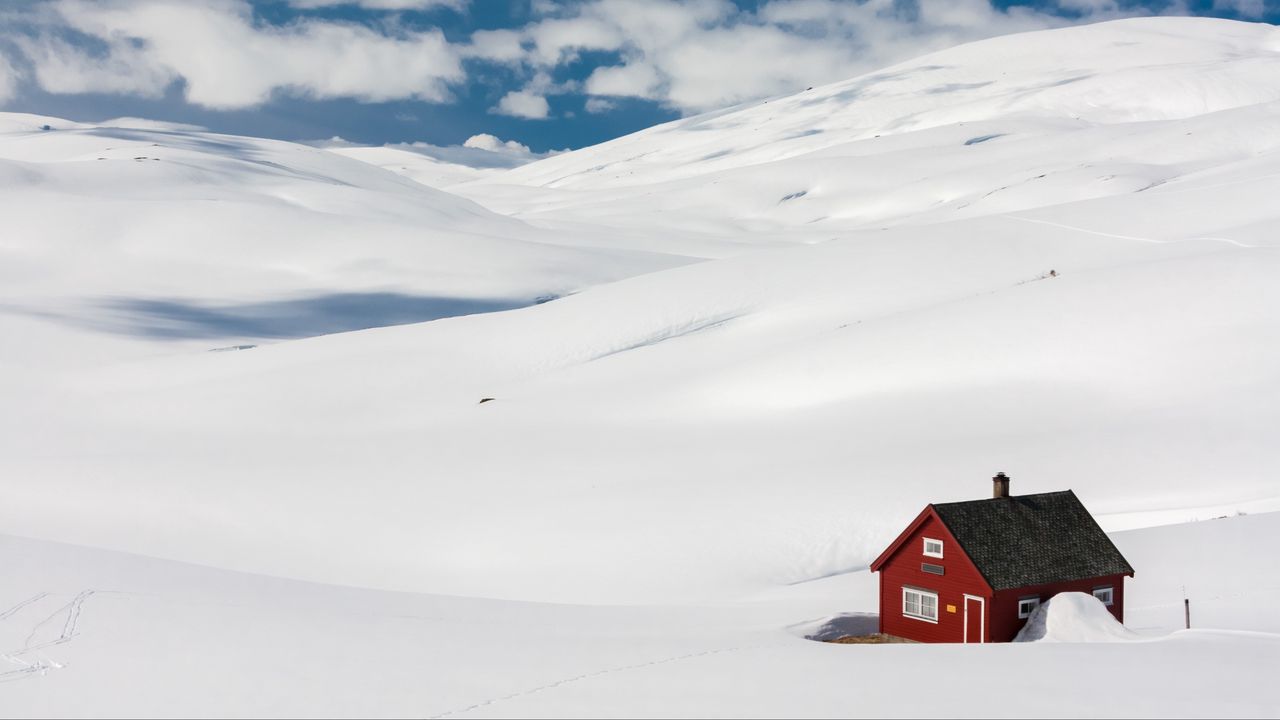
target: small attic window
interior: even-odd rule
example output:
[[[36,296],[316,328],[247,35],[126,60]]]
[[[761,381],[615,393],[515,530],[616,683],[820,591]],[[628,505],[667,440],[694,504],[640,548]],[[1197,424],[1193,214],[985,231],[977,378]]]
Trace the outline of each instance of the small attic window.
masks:
[[[1032,597],[1020,598],[1018,602],[1018,615],[1019,619],[1024,619],[1029,617],[1040,605],[1040,600],[1038,596],[1030,596]]]
[[[1094,597],[1101,601],[1104,605],[1109,606],[1113,605],[1114,599],[1113,586],[1102,586],[1093,589],[1092,593]]]
[[[923,555],[930,557],[943,558],[943,541],[926,537],[923,540]]]

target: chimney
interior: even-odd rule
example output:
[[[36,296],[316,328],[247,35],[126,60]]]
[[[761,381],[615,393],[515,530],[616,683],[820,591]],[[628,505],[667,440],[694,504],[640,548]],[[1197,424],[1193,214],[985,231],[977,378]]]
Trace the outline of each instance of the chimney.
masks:
[[[993,478],[993,498],[1005,498],[1009,497],[1009,492],[1010,478],[1003,472],[999,472]]]

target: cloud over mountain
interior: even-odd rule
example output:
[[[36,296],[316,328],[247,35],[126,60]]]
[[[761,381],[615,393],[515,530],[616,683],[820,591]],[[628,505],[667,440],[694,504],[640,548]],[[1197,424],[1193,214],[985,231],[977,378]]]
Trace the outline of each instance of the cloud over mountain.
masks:
[[[315,99],[349,98],[364,102],[408,100],[451,104],[461,89],[479,84],[501,88],[490,101],[490,112],[535,120],[550,116],[549,95],[580,95],[597,113],[610,107],[605,98],[639,98],[681,113],[696,112],[829,82],[928,51],[990,36],[1115,17],[1121,13],[1113,4],[1059,0],[1058,5],[999,9],[987,0],[873,0],[857,3],[834,0],[771,0],[749,10],[727,0],[593,0],[577,3],[535,3],[530,14],[514,26],[447,34],[422,19],[421,11],[442,11],[448,16],[462,17],[486,11],[463,0],[289,0],[286,6],[230,0],[195,3],[176,0],[38,0],[8,12],[10,30],[1,40],[19,50],[35,84],[44,92],[58,94],[104,93],[157,98],[179,82],[186,102],[206,108],[235,109],[262,105],[278,94]],[[15,71],[0,64],[0,90],[15,91]]]
[[[17,72],[2,53],[0,56],[0,103],[10,98],[14,92],[18,81]]]
[[[264,104],[276,90],[313,98],[347,97],[370,101],[410,98],[438,102],[450,99],[448,85],[465,79],[457,52],[438,30],[409,31],[395,27],[375,28],[359,24],[302,18],[281,26],[257,22],[247,1],[227,0],[204,4],[152,0],[110,0],[103,2],[64,0],[51,6],[62,27],[46,25],[38,34],[15,39],[33,65],[35,78],[44,90],[55,93],[101,92],[158,96],[175,80],[184,81],[187,102],[212,108],[231,109]],[[77,43],[62,38],[69,29],[81,39]]]

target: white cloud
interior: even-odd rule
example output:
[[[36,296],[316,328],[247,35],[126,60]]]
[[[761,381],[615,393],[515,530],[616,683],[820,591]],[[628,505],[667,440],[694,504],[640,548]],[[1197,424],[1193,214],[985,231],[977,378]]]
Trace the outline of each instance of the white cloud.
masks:
[[[514,140],[504,141],[491,134],[483,133],[469,137],[464,143],[462,147],[486,150],[492,152],[512,153],[519,155],[532,155],[529,147]]]
[[[643,62],[636,62],[629,65],[600,67],[595,69],[585,82],[585,91],[592,95],[615,96],[629,96],[645,98],[652,98],[660,85],[660,79],[653,67]]]
[[[607,99],[598,97],[592,97],[587,99],[584,105],[586,112],[593,114],[601,114],[609,112],[613,110],[617,107],[616,103]]]
[[[515,30],[500,29],[496,30],[483,30],[473,33],[469,44],[459,49],[465,56],[485,59],[497,62],[516,62],[524,58],[527,52],[522,43],[522,33]]]
[[[10,99],[15,95],[18,82],[18,76],[17,71],[3,54],[0,54],[0,104]]]
[[[450,99],[448,83],[463,80],[459,56],[438,31],[386,34],[361,25],[305,20],[283,26],[255,25],[250,6],[242,0],[191,3],[168,0],[62,0],[54,6],[70,28],[103,40],[109,50],[103,59],[59,40],[26,40],[24,48],[36,61],[36,80],[49,92],[99,91],[157,95],[175,78],[185,79],[187,100],[211,108],[237,108],[261,104],[276,90],[317,98],[349,97],[369,101],[409,98],[440,102]]]
[[[428,155],[442,161],[465,165],[473,168],[514,167],[565,152],[568,150],[553,150],[541,153],[533,152],[528,146],[513,140],[504,141],[494,135],[482,133],[470,137],[460,146],[437,146],[425,143],[416,143],[394,146]]]
[[[1058,6],[1069,11],[1084,13],[1105,12],[1114,12],[1119,10],[1119,5],[1117,0],[1057,0]]]
[[[934,50],[995,35],[1065,25],[1069,20],[1027,8],[997,9],[987,0],[918,0],[913,4],[888,0],[774,0],[762,3],[757,11],[742,11],[727,0],[648,0],[642,3],[625,0],[593,0],[572,6],[547,9],[556,16],[532,24],[524,30],[532,47],[524,61],[532,67],[549,68],[571,62],[581,48],[616,51],[623,57],[623,64],[595,69],[583,87],[589,95],[654,99],[683,112],[697,112],[843,79]],[[1078,9],[1090,22],[1118,15],[1115,5],[1107,0],[1089,0],[1091,7]],[[1062,0],[1079,4],[1086,0]]]
[[[339,6],[358,6],[365,9],[378,10],[418,10],[436,7],[447,7],[457,10],[463,10],[470,0],[288,0],[288,4],[293,7],[303,9],[312,9]]]
[[[579,50],[613,50],[621,47],[626,35],[624,29],[608,19],[598,18],[585,15],[573,18],[544,20],[526,28],[525,35],[531,40],[533,47],[531,53],[536,63],[544,65],[554,65],[574,60]]]
[[[1225,10],[1235,11],[1240,16],[1246,18],[1259,19],[1263,18],[1266,12],[1266,0],[1214,0],[1213,8],[1220,11]]]
[[[426,155],[441,161],[477,168],[515,167],[565,151],[552,151],[544,153],[535,153],[528,146],[513,140],[504,141],[490,134],[478,134],[470,137],[460,146],[439,146],[419,142],[392,146]]]
[[[527,82],[524,91],[539,95],[559,95],[579,92],[581,88],[581,83],[571,80],[556,82],[550,73],[544,70],[540,70]]]
[[[542,153],[533,152],[528,146],[513,140],[506,141],[489,134],[478,134],[470,137],[461,145],[442,146],[421,142],[388,144],[383,147],[413,152],[441,162],[480,169],[514,167],[568,151],[564,150],[554,150]],[[312,141],[304,144],[327,149],[338,149],[364,147],[370,146],[350,142],[340,137],[336,136],[326,140]]]
[[[494,111],[501,114],[532,119],[543,119],[549,116],[549,104],[544,96],[522,90],[509,92],[500,100]]]
[[[360,147],[370,147],[367,145],[350,141],[337,135],[327,139],[319,140],[300,140],[298,143],[324,149],[330,149]]]
[[[144,50],[121,39],[108,39],[108,53],[104,56],[96,56],[59,38],[46,36],[37,38],[19,38],[15,41],[30,61],[36,82],[47,92],[59,94],[98,93],[126,94],[147,97],[160,97],[167,86],[177,78],[172,69],[157,63]]]
[[[453,45],[437,30],[411,30],[392,19],[366,24],[328,20],[308,14],[280,26],[257,19],[248,0],[53,0],[27,5],[30,22],[46,30],[9,40],[31,60],[31,76],[45,90],[56,93],[110,92],[157,97],[176,81],[183,81],[188,102],[214,108],[241,108],[262,104],[277,92],[316,98],[348,97],[364,101],[415,99],[437,103],[453,100],[451,87],[469,80],[467,71],[506,83],[513,72],[520,88],[504,95],[492,112],[527,118],[547,118],[549,96],[586,93],[589,113],[609,110],[609,98],[640,97],[689,114],[852,77],[923,53],[995,35],[1120,16],[1117,0],[1062,0],[1042,11],[1021,5],[1001,11],[985,0],[764,0],[752,11],[725,0],[591,0],[532,3],[534,20],[520,28],[476,31],[470,38]],[[432,7],[468,8],[469,0],[287,0],[295,9],[348,5],[387,11]],[[616,60],[593,70],[584,81],[557,81],[587,51],[616,54]],[[1269,0],[1215,0],[1216,6],[1254,14]],[[67,28],[100,40],[100,48],[68,40]],[[0,65],[0,89],[13,94],[14,71]],[[1057,6],[1082,16],[1069,21],[1052,13]]]

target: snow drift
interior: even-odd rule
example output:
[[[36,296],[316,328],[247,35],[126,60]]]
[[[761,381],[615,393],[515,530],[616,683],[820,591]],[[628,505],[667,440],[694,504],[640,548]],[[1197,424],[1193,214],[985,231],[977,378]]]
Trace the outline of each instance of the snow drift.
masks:
[[[1015,638],[1013,642],[1113,642],[1139,639],[1138,635],[1124,627],[1097,598],[1081,592],[1064,592],[1054,596],[1034,610],[1023,628]]]

